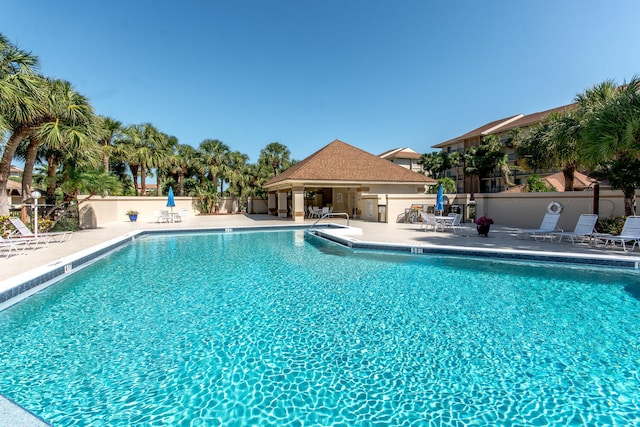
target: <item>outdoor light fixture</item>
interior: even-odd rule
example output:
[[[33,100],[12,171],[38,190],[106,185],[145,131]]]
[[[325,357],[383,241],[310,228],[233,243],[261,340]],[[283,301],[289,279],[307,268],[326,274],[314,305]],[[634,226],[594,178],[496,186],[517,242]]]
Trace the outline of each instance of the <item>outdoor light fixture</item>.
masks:
[[[40,192],[36,190],[35,190],[30,193],[31,196],[34,200],[34,234],[37,239],[38,229],[38,200],[41,196]]]

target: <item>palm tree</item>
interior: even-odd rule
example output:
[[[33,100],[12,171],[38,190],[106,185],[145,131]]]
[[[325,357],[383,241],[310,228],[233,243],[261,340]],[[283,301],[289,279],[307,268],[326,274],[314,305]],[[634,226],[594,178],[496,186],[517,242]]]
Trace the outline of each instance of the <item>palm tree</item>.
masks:
[[[243,194],[243,189],[248,185],[248,179],[246,171],[248,158],[248,155],[242,153],[237,151],[231,151],[228,156],[229,159],[226,179],[229,184],[229,191],[231,196],[234,200],[237,198],[242,198]]]
[[[163,133],[160,133],[157,143],[154,156],[150,165],[151,166],[156,168],[157,187],[157,196],[162,196],[162,188],[163,180],[166,179],[170,172],[175,151],[178,145],[178,139],[173,136],[169,136]]]
[[[548,124],[538,124],[530,129],[530,131],[523,137],[520,140],[516,147],[516,153],[519,159],[519,165],[530,169],[535,174],[542,170],[547,170],[552,168],[551,158],[548,154],[548,142],[551,138]]]
[[[8,131],[10,135],[4,146],[4,150],[0,162],[0,215],[9,215],[9,201],[6,190],[12,160],[18,146],[29,134],[32,129],[32,119],[39,114],[42,106],[41,99],[43,91],[42,80],[36,73],[39,59],[31,54],[18,48],[0,33],[0,131]]]
[[[226,144],[216,139],[206,139],[201,142],[199,148],[202,157],[202,161],[206,166],[211,175],[214,186],[214,191],[218,192],[218,179],[227,172],[228,156],[230,149]]]
[[[176,191],[178,196],[185,196],[185,191],[184,182],[186,177],[191,175],[195,172],[197,156],[197,150],[189,144],[178,144],[175,153],[171,158],[169,164],[169,171],[173,174],[177,176],[177,187]]]
[[[508,159],[507,155],[501,151],[501,144],[496,135],[489,135],[484,137],[481,145],[468,148],[462,155],[463,171],[466,176],[477,177],[478,181],[478,190],[481,191],[481,179],[497,169],[505,180],[506,185],[511,186],[515,185],[509,179],[510,171],[508,165]],[[471,184],[471,200],[473,200],[473,181]]]
[[[283,171],[292,165],[292,162],[290,158],[290,152],[287,147],[277,142],[273,142],[263,148],[260,153],[258,162],[271,167],[273,172],[273,176],[276,176]]]
[[[580,128],[579,121],[575,113],[567,113],[565,114],[552,116],[550,122],[550,139],[548,140],[549,148],[548,152],[554,165],[560,166],[563,173],[565,185],[564,191],[574,191],[575,172],[581,164],[578,148],[580,137]]]
[[[127,126],[124,130],[124,138],[116,143],[120,145],[119,151],[124,154],[126,161],[129,165],[133,177],[136,194],[146,195],[146,177],[149,170],[158,165],[159,160],[163,155],[156,152],[156,149],[161,146],[163,136],[154,126],[149,123],[140,124]],[[140,175],[140,186],[141,190],[138,194],[138,175]]]
[[[446,172],[452,167],[452,162],[449,153],[444,151],[435,152],[422,154],[418,162],[422,167],[425,174],[436,179],[444,177]]]
[[[122,123],[109,117],[99,116],[98,119],[98,141],[103,151],[103,171],[108,174],[110,167],[109,161],[113,147],[114,141],[121,138],[122,128]]]
[[[29,136],[29,142],[22,183],[23,199],[26,199],[31,185],[33,167],[35,163],[40,145],[45,145],[50,153],[59,153],[59,158],[70,155],[88,159],[92,159],[97,155],[95,138],[96,132],[96,119],[91,106],[86,98],[75,91],[69,82],[61,80],[54,80],[46,79],[47,94],[43,99],[42,114],[32,120],[33,126]],[[47,203],[55,204],[55,172],[51,176],[51,180],[47,194]],[[50,164],[54,160],[49,158],[49,166],[54,172],[58,164]]]
[[[635,215],[636,201],[635,190],[640,187],[640,121],[640,77],[636,77],[614,90],[610,81],[606,81],[587,91],[578,98],[579,107],[583,114],[581,155],[592,169],[592,175],[609,179],[612,187],[621,189],[625,197],[625,215]]]

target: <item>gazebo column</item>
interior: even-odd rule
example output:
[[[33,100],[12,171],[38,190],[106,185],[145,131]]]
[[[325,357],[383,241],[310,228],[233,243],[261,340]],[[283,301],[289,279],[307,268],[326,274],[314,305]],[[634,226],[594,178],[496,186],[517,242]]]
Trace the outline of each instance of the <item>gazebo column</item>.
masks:
[[[305,214],[304,209],[304,187],[292,187],[292,215],[295,222],[303,222]]]
[[[288,211],[287,200],[287,196],[288,190],[286,189],[280,189],[282,190],[278,190],[278,217],[282,218],[286,218],[287,216]]]
[[[276,215],[277,213],[276,198],[276,191],[269,191],[268,194],[268,214],[271,215]]]

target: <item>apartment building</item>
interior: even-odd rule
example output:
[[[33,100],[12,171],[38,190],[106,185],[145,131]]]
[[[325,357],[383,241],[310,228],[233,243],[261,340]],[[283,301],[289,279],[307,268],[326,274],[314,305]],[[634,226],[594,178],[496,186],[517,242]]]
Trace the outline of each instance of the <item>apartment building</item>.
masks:
[[[493,121],[470,131],[458,137],[437,144],[432,147],[448,153],[459,152],[461,153],[473,146],[479,146],[485,136],[496,135],[502,143],[502,149],[508,156],[508,164],[515,167],[518,161],[512,141],[516,132],[521,136],[525,135],[533,126],[547,122],[552,113],[564,113],[576,108],[576,104],[567,105],[527,115],[519,114]],[[484,177],[479,183],[477,177],[464,177],[463,167],[455,167],[447,172],[447,176],[455,181],[457,193],[492,193],[506,191],[508,188],[504,179],[497,170],[490,177]],[[532,171],[514,170],[512,180],[517,185],[525,183]],[[547,171],[552,173],[557,171]]]

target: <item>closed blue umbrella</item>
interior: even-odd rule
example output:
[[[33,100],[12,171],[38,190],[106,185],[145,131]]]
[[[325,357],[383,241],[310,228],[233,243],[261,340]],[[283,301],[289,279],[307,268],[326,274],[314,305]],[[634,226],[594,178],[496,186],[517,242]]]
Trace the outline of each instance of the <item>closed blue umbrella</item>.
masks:
[[[171,186],[168,192],[168,197],[166,206],[171,208],[171,212],[175,206],[174,194]]]
[[[442,212],[444,210],[443,205],[443,198],[444,200],[443,191],[443,186],[441,183],[439,187],[437,192],[435,210],[438,211]]]

